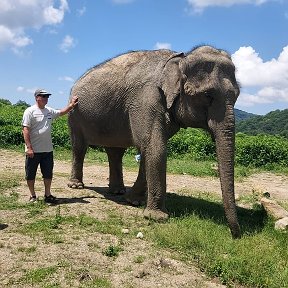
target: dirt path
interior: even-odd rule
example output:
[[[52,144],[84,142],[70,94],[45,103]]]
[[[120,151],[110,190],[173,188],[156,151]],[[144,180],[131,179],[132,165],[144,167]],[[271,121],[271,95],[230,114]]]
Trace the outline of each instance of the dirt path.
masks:
[[[54,264],[58,267],[60,262],[69,260],[71,271],[81,271],[69,282],[59,275],[60,287],[79,287],[81,281],[101,276],[109,279],[114,287],[139,287],[143,288],[147,287],[180,287],[225,287],[214,281],[208,280],[200,271],[191,264],[184,263],[179,260],[168,251],[160,250],[154,247],[147,241],[133,237],[122,239],[125,248],[115,260],[105,257],[101,252],[109,243],[117,245],[117,237],[112,235],[95,233],[83,236],[77,233],[72,229],[65,231],[65,241],[56,245],[52,245],[36,238],[32,238],[16,232],[15,227],[19,227],[27,221],[22,211],[17,214],[12,210],[0,210],[0,219],[5,221],[5,229],[0,229],[0,286],[13,287],[32,287],[28,285],[12,284],[23,274],[25,270]],[[108,173],[108,166],[85,165],[84,172],[84,180],[87,187],[82,190],[73,190],[66,187],[71,167],[71,163],[60,161],[55,161],[55,175],[52,186],[53,193],[62,199],[64,208],[60,211],[66,215],[80,215],[84,213],[101,220],[107,218],[107,213],[115,213],[135,219],[142,213],[141,209],[125,205],[118,201],[111,201],[107,195]],[[288,177],[278,176],[268,173],[261,173],[250,177],[236,184],[236,195],[251,194],[255,191],[268,192],[277,200],[288,200]],[[219,180],[214,178],[207,178],[193,177],[186,175],[167,175],[167,191],[175,193],[182,189],[189,189],[221,194]],[[24,155],[19,153],[1,149],[0,154],[0,173],[6,173],[23,177],[24,165]],[[28,193],[24,179],[20,186],[12,189],[20,195],[20,202],[27,203]],[[136,178],[136,173],[124,171],[125,186],[132,186]],[[22,247],[30,247],[37,244],[37,256],[17,252]],[[43,188],[40,178],[36,183],[37,193],[41,196]],[[135,259],[140,256],[145,260],[134,263]],[[55,208],[50,208],[48,213],[55,213]],[[90,249],[94,246],[98,248]]]

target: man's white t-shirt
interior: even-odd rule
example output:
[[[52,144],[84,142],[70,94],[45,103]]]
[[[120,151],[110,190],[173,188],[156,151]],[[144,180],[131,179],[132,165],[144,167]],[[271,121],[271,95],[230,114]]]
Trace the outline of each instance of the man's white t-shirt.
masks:
[[[51,134],[51,127],[52,121],[60,115],[60,111],[47,106],[43,109],[41,109],[36,105],[28,107],[25,111],[23,115],[22,126],[29,127],[30,135],[30,139],[34,153],[38,153],[45,152],[49,152],[53,151],[53,148]],[[27,147],[25,143],[25,151],[27,151]]]

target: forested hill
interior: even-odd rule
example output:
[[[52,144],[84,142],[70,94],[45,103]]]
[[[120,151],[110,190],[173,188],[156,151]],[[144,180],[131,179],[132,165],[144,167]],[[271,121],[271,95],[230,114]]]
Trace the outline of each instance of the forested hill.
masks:
[[[283,110],[276,110],[269,113],[263,116],[258,115],[242,121],[236,123],[236,132],[242,132],[249,135],[266,134],[276,135],[280,135],[288,138],[288,109]]]
[[[234,108],[235,116],[235,120],[237,123],[241,121],[249,119],[255,116],[258,116],[255,114],[250,113]]]

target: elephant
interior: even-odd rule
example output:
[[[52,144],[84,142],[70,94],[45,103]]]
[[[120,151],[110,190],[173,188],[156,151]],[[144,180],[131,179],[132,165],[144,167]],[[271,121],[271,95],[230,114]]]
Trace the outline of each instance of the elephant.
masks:
[[[78,104],[74,110],[69,113],[68,122],[70,130],[72,150],[72,169],[68,186],[72,188],[83,188],[83,163],[88,146],[98,146],[105,147],[109,162],[109,187],[111,191],[125,192],[125,187],[123,182],[122,157],[128,147],[135,146],[141,154],[139,174],[131,190],[126,192],[124,196],[129,203],[136,205],[145,202],[144,216],[157,220],[166,220],[169,214],[165,207],[166,185],[167,141],[181,128],[193,127],[208,130],[215,142],[225,215],[233,238],[241,238],[241,232],[237,214],[234,190],[234,169],[235,127],[234,106],[240,92],[240,88],[235,76],[235,67],[230,56],[226,51],[207,45],[195,47],[186,53],[172,51],[167,49],[138,51],[128,52],[106,61],[90,69],[77,80],[71,90],[70,97],[78,96]]]

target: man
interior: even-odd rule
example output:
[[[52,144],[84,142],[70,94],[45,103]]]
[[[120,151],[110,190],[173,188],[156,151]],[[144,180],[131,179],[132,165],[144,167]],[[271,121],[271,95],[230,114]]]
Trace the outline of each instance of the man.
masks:
[[[58,117],[66,114],[70,111],[77,105],[78,101],[77,97],[72,98],[68,106],[60,110],[53,109],[47,106],[46,105],[51,94],[42,89],[37,89],[34,94],[36,102],[33,106],[29,107],[24,111],[22,123],[24,140],[25,142],[25,149],[26,155],[25,168],[27,184],[31,195],[29,201],[33,202],[37,200],[37,197],[35,191],[35,180],[37,169],[40,163],[41,172],[43,177],[45,192],[44,201],[49,204],[57,204],[57,199],[50,192],[51,187],[53,172],[54,161],[53,160],[53,150],[51,132],[51,128],[52,120]]]

